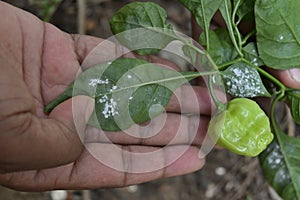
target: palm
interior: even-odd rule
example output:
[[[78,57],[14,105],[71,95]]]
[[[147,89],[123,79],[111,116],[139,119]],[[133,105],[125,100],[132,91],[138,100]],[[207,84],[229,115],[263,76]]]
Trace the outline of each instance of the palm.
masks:
[[[131,137],[111,135],[114,142],[127,145],[116,150],[115,145],[101,143],[101,139],[95,143],[89,143],[84,149],[81,141],[76,133],[71,106],[71,100],[59,105],[50,115],[46,115],[43,111],[44,106],[60,94],[74,79],[80,68],[80,63],[85,56],[100,40],[96,38],[71,36],[58,30],[54,26],[46,24],[29,14],[0,2],[0,13],[12,20],[0,20],[0,27],[7,29],[1,32],[0,37],[3,42],[0,46],[1,88],[0,92],[1,100],[1,119],[6,119],[5,126],[1,126],[0,145],[2,149],[0,153],[0,166],[4,173],[0,174],[0,183],[9,187],[25,190],[46,190],[58,188],[87,188],[117,186],[138,183],[162,177],[186,173],[200,168],[203,164],[203,159],[198,159],[198,147],[187,147],[182,157],[168,167],[163,166],[157,170],[141,174],[125,173],[127,168],[134,169],[137,165],[140,169],[147,168],[147,162],[143,163],[139,160],[126,158],[124,152],[148,152],[160,149],[159,145],[165,146],[168,141],[161,139],[165,132],[151,140],[145,140],[143,145],[140,145],[141,140]],[[163,149],[164,153],[152,159],[152,163],[163,164],[170,158],[181,152],[184,144]],[[101,157],[102,152],[109,153],[110,160],[123,161],[116,165],[117,169],[111,168],[100,162],[89,153],[89,151],[98,152]],[[168,123],[169,137],[176,133],[173,125]],[[173,114],[171,119],[178,120],[181,116]],[[99,131],[91,128],[90,133]],[[30,171],[12,172],[11,171],[26,170]],[[102,131],[100,135],[106,135]]]

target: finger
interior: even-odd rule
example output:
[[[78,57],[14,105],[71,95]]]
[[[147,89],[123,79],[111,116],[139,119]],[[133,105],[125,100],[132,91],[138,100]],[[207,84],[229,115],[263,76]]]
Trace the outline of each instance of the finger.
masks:
[[[110,40],[105,40],[100,38],[84,35],[72,35],[73,41],[74,41],[75,51],[78,57],[78,60],[81,65],[82,69],[86,69],[96,65],[100,63],[109,62],[121,57],[134,57],[132,52],[123,46],[122,46],[117,43],[115,43]]]
[[[170,114],[163,114],[151,120],[151,122],[145,126],[138,125],[134,125],[129,129],[125,130],[121,132],[105,132],[93,127],[87,127],[86,134],[85,143],[101,142],[119,144],[137,145],[160,146],[170,145],[185,144],[191,144],[200,146],[207,132],[208,123],[210,119],[207,117],[191,116],[187,116],[168,113]]]
[[[213,109],[214,109],[211,96],[207,88],[198,86],[183,85],[183,86],[177,89],[174,93],[170,100],[169,104],[167,105],[166,110],[170,112],[183,113],[190,113],[197,114],[210,115],[211,114]]]
[[[40,191],[58,189],[88,189],[108,187],[121,187],[129,185],[141,183],[157,179],[190,173],[200,169],[204,164],[205,160],[199,158],[199,149],[192,146],[169,146],[164,148],[152,147],[132,146],[124,147],[98,143],[99,144],[90,144],[78,160],[74,163],[59,167],[37,171],[20,172],[9,174],[0,174],[0,184],[15,189],[29,191]],[[88,152],[98,152],[93,154]]]
[[[136,58],[146,60],[149,62],[157,64],[161,66],[170,68],[178,71],[179,67],[174,63],[166,59],[153,55],[147,55],[143,56],[135,54],[126,48],[110,41],[111,40],[106,40],[90,36],[82,35],[72,35],[75,45],[75,50],[79,61],[82,65],[83,69],[93,66],[100,63],[111,61],[120,57]]]
[[[295,69],[284,70],[280,70],[268,69],[269,71],[288,87],[298,89],[300,89],[300,69],[298,68],[293,68]]]
[[[73,121],[76,121],[81,129],[84,129],[82,124],[87,119],[74,119],[72,109],[72,100],[68,100],[55,108],[48,119],[41,119],[30,113],[20,114],[10,121],[12,128],[14,121],[18,116],[24,118],[23,120],[22,127],[16,128],[1,135],[0,144],[1,148],[0,155],[0,171],[5,172],[45,168],[52,167],[72,162],[78,158],[82,150],[83,146],[79,136],[76,131],[75,125]],[[77,116],[81,116],[84,118],[87,114],[87,109],[89,102],[85,97],[75,97],[75,107],[77,104]]]

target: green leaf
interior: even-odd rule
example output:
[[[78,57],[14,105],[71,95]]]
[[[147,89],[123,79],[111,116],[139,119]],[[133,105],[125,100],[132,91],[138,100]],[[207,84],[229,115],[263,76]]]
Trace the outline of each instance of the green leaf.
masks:
[[[273,141],[262,154],[259,155],[259,158],[263,172],[264,175],[267,180],[270,184],[277,192],[280,196],[286,200],[294,200],[298,199],[296,195],[296,192],[290,175],[286,164],[284,160],[284,156],[282,152],[281,148],[277,140],[273,140]],[[292,145],[294,144],[289,144]]]
[[[213,0],[215,1],[207,0],[178,0],[188,9],[189,9],[195,18],[200,27],[203,29],[206,36],[207,38],[208,36],[208,32],[211,20],[218,9],[220,5],[223,0]],[[211,44],[207,44],[208,46]]]
[[[106,131],[115,131],[127,129],[133,124],[145,122],[162,113],[167,105],[174,90],[183,84],[201,75],[197,72],[188,72],[180,73],[173,70],[162,68],[142,60],[126,58],[122,58],[114,61],[107,68],[101,76],[100,80],[104,80],[109,79],[108,84],[97,84],[97,93],[95,99],[95,111],[99,124],[99,128],[100,128]]]
[[[234,64],[221,73],[222,74],[227,93],[235,97],[249,97],[266,96],[270,96],[263,83],[257,70],[251,66],[246,63],[242,62],[241,62]]]
[[[243,50],[244,58],[255,65],[256,66],[262,66],[264,65],[263,61],[259,58],[257,47],[255,43],[254,42],[250,42],[252,43],[248,43],[244,48],[243,46]]]
[[[219,9],[222,15],[225,22],[226,22],[227,26],[229,32],[233,32],[232,17],[232,5],[231,0],[222,0],[222,2]]]
[[[180,72],[160,67],[142,60],[130,58],[121,58],[110,63],[106,63],[95,66],[81,73],[71,86],[55,100],[46,106],[46,110],[50,111],[55,107],[67,99],[77,95],[86,95],[95,99],[95,110],[89,122],[90,125],[100,128],[106,131],[117,131],[126,129],[136,123],[143,123],[162,113],[167,105],[174,90],[193,79],[203,75],[210,75],[217,72],[198,73],[200,72]]]
[[[237,27],[234,20],[235,17],[232,9],[232,4],[231,0],[223,0],[223,1],[219,9],[225,22],[227,26],[227,29],[228,31],[233,44],[240,57],[243,57],[242,50],[242,36]]]
[[[233,60],[238,56],[238,52],[235,49],[230,38],[230,36],[227,30],[222,28],[218,28],[220,29],[213,30],[209,30],[209,38],[210,48],[208,51],[209,54],[216,64],[219,65]],[[206,46],[207,44],[206,45],[205,35],[201,33],[200,40],[200,44]]]
[[[287,93],[288,98],[290,102],[290,107],[291,113],[293,118],[297,124],[300,124],[300,90],[292,90],[292,91]]]
[[[116,36],[116,37],[123,45],[137,53],[141,55],[149,54],[153,54],[157,53],[168,45],[172,40],[176,39],[173,29],[171,25],[166,23],[167,15],[166,11],[163,8],[156,4],[151,2],[134,2],[127,4],[118,11],[113,16],[110,20],[110,26],[112,31]]]
[[[300,199],[300,154],[299,156],[300,148],[300,139],[288,136],[281,130],[276,120],[275,109],[277,102],[283,97],[280,94],[272,103],[271,115],[271,119],[274,131],[277,141],[275,141],[260,157],[264,173],[267,179],[277,192],[281,196],[285,199],[289,199],[293,200]]]
[[[300,68],[300,17],[298,13],[299,12],[300,2],[299,0],[274,0],[270,1],[262,0],[256,0],[255,5],[255,15],[257,35],[258,48],[260,56],[266,65],[276,69]]]
[[[237,13],[238,19],[239,21],[243,19],[244,18],[248,20],[246,21],[254,21],[254,6],[255,0],[233,0],[235,8],[237,6],[238,6]]]

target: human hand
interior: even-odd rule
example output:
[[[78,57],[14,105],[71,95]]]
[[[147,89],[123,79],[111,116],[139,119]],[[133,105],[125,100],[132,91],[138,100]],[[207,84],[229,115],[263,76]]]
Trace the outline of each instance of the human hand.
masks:
[[[106,133],[90,127],[86,128],[85,123],[91,111],[91,101],[88,97],[79,96],[60,104],[47,116],[43,111],[44,106],[57,97],[75,78],[80,69],[81,63],[95,46],[103,40],[86,36],[70,35],[59,30],[51,24],[44,23],[28,13],[0,1],[0,14],[6,17],[0,17],[0,34],[1,42],[0,49],[1,85],[0,96],[1,100],[0,105],[0,184],[14,189],[32,191],[39,191],[57,189],[83,189],[122,186],[139,183],[159,178],[173,176],[192,172],[201,168],[204,163],[204,159],[199,157],[199,146],[206,132],[209,117],[196,115],[188,116],[180,114],[182,109],[186,112],[194,112],[199,104],[201,114],[210,115],[210,97],[205,89],[198,87],[190,87],[182,88],[176,91],[177,99],[173,96],[167,108],[167,113],[159,117],[148,125],[147,129],[156,129],[162,119],[166,120],[163,127],[155,136],[143,139],[121,133]],[[175,67],[167,61],[149,55],[148,60]],[[198,105],[190,96],[194,91],[197,97]],[[182,99],[182,106],[179,105],[178,99]],[[76,110],[72,110],[72,103]],[[152,155],[146,153],[157,152]],[[115,168],[109,167],[111,163]],[[81,130],[84,134],[78,134]]]

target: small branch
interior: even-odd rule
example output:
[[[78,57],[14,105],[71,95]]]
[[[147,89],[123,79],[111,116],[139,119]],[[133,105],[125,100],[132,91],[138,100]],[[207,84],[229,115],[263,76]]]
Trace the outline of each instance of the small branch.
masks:
[[[85,34],[86,32],[85,28],[86,14],[86,0],[77,0],[78,13],[77,18],[77,30],[79,34]]]

